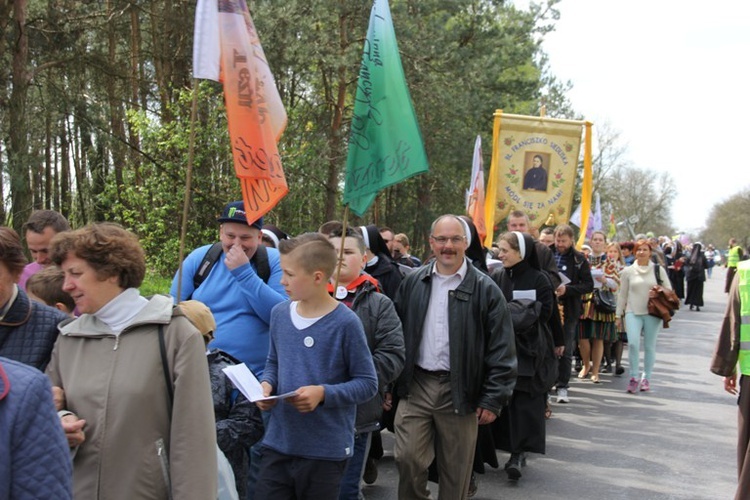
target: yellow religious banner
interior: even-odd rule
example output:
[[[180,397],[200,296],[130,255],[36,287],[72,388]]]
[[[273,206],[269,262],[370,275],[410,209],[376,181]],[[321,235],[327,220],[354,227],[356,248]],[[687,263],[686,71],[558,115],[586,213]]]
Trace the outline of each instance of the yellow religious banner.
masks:
[[[486,220],[488,227],[488,241],[497,236],[497,232],[504,227],[503,221],[512,210],[521,210],[528,215],[532,227],[539,228],[544,225],[555,225],[568,222],[571,212],[581,143],[582,127],[586,122],[538,117],[504,114],[499,109],[494,116],[492,159],[488,182],[486,206]]]

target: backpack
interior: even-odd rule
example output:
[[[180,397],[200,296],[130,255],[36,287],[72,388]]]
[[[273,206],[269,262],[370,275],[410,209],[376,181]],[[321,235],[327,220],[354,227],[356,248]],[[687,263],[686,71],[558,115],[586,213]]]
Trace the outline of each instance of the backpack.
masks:
[[[221,254],[224,250],[220,241],[211,246],[204,256],[193,278],[194,290],[198,288],[207,277]],[[254,263],[257,275],[267,284],[271,273],[266,247],[263,245],[259,245],[250,261]]]

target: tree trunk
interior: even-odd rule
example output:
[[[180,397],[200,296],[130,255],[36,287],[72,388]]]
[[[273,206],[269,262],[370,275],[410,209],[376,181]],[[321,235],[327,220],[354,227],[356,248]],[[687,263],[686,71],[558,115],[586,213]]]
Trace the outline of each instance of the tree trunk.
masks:
[[[44,203],[43,205],[45,209],[52,209],[52,205],[53,179],[52,174],[53,166],[52,149],[53,141],[51,119],[51,110],[48,109],[45,118],[45,154],[44,177]]]
[[[26,102],[29,84],[28,57],[28,36],[26,30],[27,0],[15,0],[13,12],[13,38],[16,42],[13,48],[12,69],[12,89],[9,108],[9,134],[10,140],[8,149],[12,221],[13,228],[20,234],[23,224],[31,213],[32,207],[32,197],[28,164],[28,151],[26,109]]]
[[[7,225],[5,207],[5,203],[0,203],[0,224]],[[0,200],[5,200],[4,192],[5,194],[4,176],[0,174]],[[2,156],[2,147],[3,143],[0,139],[0,172],[5,169],[2,168],[3,165],[1,160]]]
[[[74,134],[70,134],[74,141],[74,160],[73,164],[75,172],[76,184],[76,192],[78,196],[78,200],[81,226],[88,223],[88,210],[85,193],[89,192],[88,184],[86,175],[87,155],[91,147],[91,138],[88,131],[88,126],[85,117],[86,115],[85,106],[79,104],[76,107],[75,119],[73,125]]]
[[[160,99],[160,111],[163,122],[167,123],[173,120],[170,110],[171,85],[171,60],[174,55],[174,49],[169,42],[173,36],[169,29],[170,24],[169,19],[172,9],[172,0],[166,0],[162,2],[153,2],[151,6],[151,28],[153,52],[153,61],[157,87]],[[164,5],[160,14],[157,10],[159,5]]]
[[[62,121],[60,128],[60,168],[59,191],[60,200],[59,203],[59,209],[62,214],[68,217],[71,211],[70,176],[70,158],[69,154],[70,150],[66,126],[65,121]]]
[[[117,43],[116,22],[117,16],[115,16],[111,0],[107,1],[107,6],[109,22],[108,27],[108,42],[109,60],[112,70],[106,77],[106,90],[108,99],[111,131],[115,139],[109,141],[115,177],[117,201],[121,202],[120,192],[123,186],[123,176],[122,172],[125,165],[125,155],[124,146],[127,141],[125,136],[124,117],[122,106],[117,94],[117,70],[118,66],[117,55]],[[93,195],[100,194],[97,190],[100,181],[102,192],[105,186],[105,170],[104,165],[107,161],[106,149],[101,148],[99,161],[103,162],[99,171],[101,178],[95,180],[94,184],[95,188]],[[97,213],[97,219],[100,220],[101,213]]]
[[[343,115],[346,104],[346,99],[348,87],[347,82],[347,67],[342,64],[337,68],[336,95],[333,112],[333,118],[328,136],[328,145],[329,153],[326,186],[325,221],[333,220],[339,203],[339,172],[340,166],[345,157],[345,142],[342,138]],[[346,29],[346,17],[342,14],[339,18],[339,44],[340,54],[344,54],[349,44]],[[326,94],[333,96],[332,88],[331,91],[326,90]]]
[[[143,79],[143,66],[141,60],[141,47],[140,22],[137,9],[131,4],[130,16],[131,18],[131,66],[130,70],[131,100],[131,106],[138,107],[140,100],[140,86]],[[134,181],[136,186],[141,186],[142,182],[140,169],[141,165],[141,158],[139,153],[140,147],[140,138],[137,132],[133,127],[129,127],[128,131],[130,140],[129,157],[129,163],[134,170]]]

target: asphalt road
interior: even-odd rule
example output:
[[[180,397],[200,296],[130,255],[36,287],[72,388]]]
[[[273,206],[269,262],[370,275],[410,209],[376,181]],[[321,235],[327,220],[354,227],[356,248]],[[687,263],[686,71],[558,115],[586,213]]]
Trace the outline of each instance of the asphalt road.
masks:
[[[649,393],[627,394],[627,352],[622,356],[626,372],[620,377],[603,373],[599,385],[571,377],[570,404],[553,404],[553,416],[547,423],[547,455],[530,455],[522,478],[517,483],[509,482],[501,469],[488,469],[487,473],[479,476],[479,489],[475,499],[582,499],[732,499],[736,488],[736,398],[723,391],[722,379],[709,371],[710,360],[727,299],[723,291],[724,269],[716,269],[712,278],[706,282],[704,298],[706,304],[699,313],[684,307],[676,314],[669,329],[662,330],[658,339],[656,364]],[[367,500],[396,499],[398,476],[392,456],[393,435],[385,432],[386,455],[379,463],[379,476],[375,484],[364,487]],[[499,451],[499,463],[504,464],[508,455]],[[437,485],[430,483],[433,496],[437,498]]]

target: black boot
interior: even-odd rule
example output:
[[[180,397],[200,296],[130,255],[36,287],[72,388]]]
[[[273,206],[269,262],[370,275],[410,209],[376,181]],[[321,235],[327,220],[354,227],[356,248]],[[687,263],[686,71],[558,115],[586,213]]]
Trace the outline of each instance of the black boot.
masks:
[[[507,475],[510,480],[516,481],[522,477],[521,468],[526,465],[526,459],[525,455],[522,451],[521,453],[512,453],[509,460],[506,463],[504,467]]]
[[[475,496],[478,490],[478,483],[476,477],[476,473],[472,472],[470,480],[468,495],[469,499]]]

